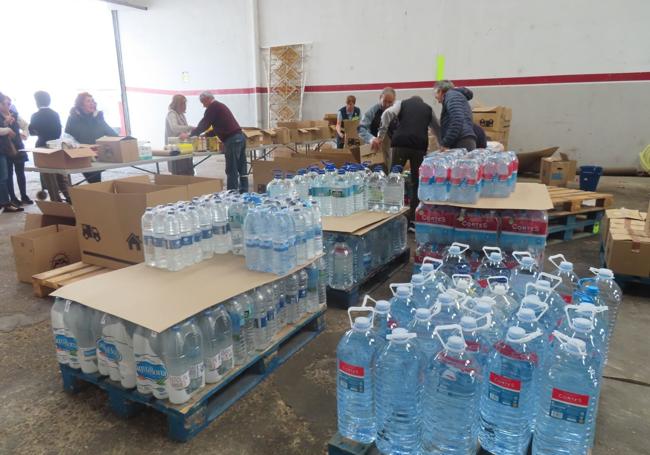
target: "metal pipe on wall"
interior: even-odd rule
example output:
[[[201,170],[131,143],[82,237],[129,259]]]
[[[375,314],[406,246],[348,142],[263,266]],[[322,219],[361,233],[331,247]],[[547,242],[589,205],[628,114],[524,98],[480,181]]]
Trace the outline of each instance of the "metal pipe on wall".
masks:
[[[115,44],[119,78],[122,107],[123,122],[126,136],[131,134],[130,116],[129,112],[124,70],[120,33],[118,11],[116,10],[111,10]]]

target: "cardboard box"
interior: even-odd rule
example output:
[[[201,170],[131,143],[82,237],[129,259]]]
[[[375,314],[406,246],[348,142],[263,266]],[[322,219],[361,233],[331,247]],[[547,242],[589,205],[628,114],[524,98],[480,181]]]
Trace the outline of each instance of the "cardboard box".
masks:
[[[75,224],[75,214],[72,206],[69,204],[61,202],[45,201],[36,201],[36,204],[42,212],[41,214],[33,213],[26,213],[24,230],[27,231],[56,224],[74,226]]]
[[[96,155],[95,151],[88,147],[70,148],[65,147],[58,149],[38,148],[27,150],[32,152],[35,166],[40,168],[63,169],[82,169],[91,167],[92,160]]]
[[[118,137],[104,136],[96,140],[98,146],[97,159],[102,162],[119,163],[126,163],[140,160],[139,155],[137,140],[130,136]]]
[[[646,214],[637,210],[622,208],[617,208],[615,209],[611,209],[605,210],[605,215],[602,219],[600,226],[602,241],[605,244],[607,240],[607,235],[609,231],[609,225],[611,220],[628,220],[640,222],[646,222]]]
[[[505,131],[494,131],[486,129],[484,131],[486,135],[487,141],[494,141],[503,144],[505,150],[508,148],[509,136],[509,130]]]
[[[605,258],[607,267],[615,273],[642,277],[645,278],[650,277],[650,236],[645,234],[645,221],[626,219],[610,219],[608,227],[607,240],[605,246]],[[647,215],[642,213],[644,217]]]
[[[308,167],[312,165],[316,165],[321,166],[322,163],[316,158],[312,158],[296,156],[296,157],[287,158],[277,157],[273,160],[255,160],[252,164],[252,171],[255,191],[261,193],[266,191],[266,184],[272,180],[276,169],[285,172],[295,172],[299,169]]]
[[[476,106],[472,108],[473,121],[484,129],[497,132],[506,131],[510,128],[510,124],[512,115],[512,111],[510,108],[503,106]]]
[[[364,162],[368,162],[373,165],[378,164],[384,164],[384,155],[381,149],[374,151],[370,144],[365,144],[358,147],[354,147],[350,148],[352,154],[354,155],[356,162],[362,163]]]
[[[563,153],[559,153],[560,156],[555,155],[550,157],[542,158],[540,165],[540,182],[550,186],[555,186],[566,187],[567,183],[575,181],[577,161],[573,160],[569,160],[567,155]]]
[[[650,218],[649,216],[648,218],[646,213],[646,217],[644,225],[644,230],[646,235],[650,236]],[[650,213],[650,202],[649,204],[647,213]]]
[[[76,228],[71,226],[63,225],[52,225],[23,232],[23,233],[11,236],[11,240],[13,249],[18,280],[27,283],[31,283],[31,277],[36,274],[74,263],[80,261],[80,254]]]
[[[75,211],[77,223],[77,234],[82,260],[87,263],[112,268],[118,268],[143,262],[141,218],[146,208],[182,200],[189,200],[188,185],[172,186],[143,183],[129,179],[119,180],[76,186],[69,189]]]
[[[246,148],[257,148],[261,146],[263,141],[263,134],[260,129],[254,128],[242,128],[242,132],[246,138]]]
[[[337,122],[338,114],[336,113],[328,113],[324,114],[323,120],[327,122],[329,125],[333,125],[335,126]]]
[[[277,144],[286,144],[290,142],[291,141],[290,132],[289,128],[283,127],[276,127],[275,130],[276,135],[275,135],[274,139],[274,143]]]
[[[187,193],[189,201],[192,197],[196,197],[217,192],[223,190],[223,180],[215,178],[202,177],[179,175],[157,174],[151,175],[141,175],[120,179],[120,181],[151,184],[163,187],[174,186],[182,186]]]
[[[324,216],[322,220],[323,226],[323,231],[334,232],[356,235],[362,235],[392,219],[407,213],[410,208],[404,207],[401,211],[392,214],[381,212],[360,211],[348,216],[341,217],[329,216]]]

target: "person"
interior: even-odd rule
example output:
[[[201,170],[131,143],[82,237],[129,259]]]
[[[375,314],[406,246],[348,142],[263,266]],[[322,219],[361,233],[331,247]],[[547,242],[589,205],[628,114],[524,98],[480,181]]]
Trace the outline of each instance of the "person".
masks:
[[[74,138],[79,144],[95,144],[96,140],[104,136],[117,136],[115,130],[108,125],[104,119],[103,113],[97,110],[97,105],[92,95],[87,92],[81,92],[76,98],[65,127],[65,132]],[[101,181],[101,170],[92,172],[82,173],[88,183],[96,183]]]
[[[53,140],[59,139],[62,131],[62,127],[59,114],[50,108],[51,98],[48,92],[42,91],[36,91],[34,97],[38,111],[32,115],[29,125],[29,134],[37,136],[35,146],[41,148],[47,147],[47,142]],[[70,199],[67,189],[68,185],[68,177],[61,174],[41,174],[41,183],[43,187],[47,189],[51,200],[57,202],[61,201],[59,193],[62,193],[67,203]]]
[[[442,151],[454,148],[464,148],[467,150],[472,150],[476,149],[476,135],[473,128],[472,111],[469,102],[473,96],[472,91],[466,88],[455,88],[453,82],[446,80],[437,81],[434,87],[436,100],[442,104],[442,108],[440,122],[440,143]]]
[[[9,104],[8,97],[0,92],[0,213],[5,212],[18,212],[23,211],[22,207],[13,203],[9,195],[8,186],[8,166],[13,157],[16,143],[21,140],[20,135],[16,133],[16,129],[15,120],[10,126],[8,117],[14,118],[9,111]]]
[[[248,184],[246,154],[246,139],[239,124],[228,107],[215,99],[213,94],[207,91],[200,94],[199,100],[206,109],[203,117],[197,126],[191,131],[190,136],[197,136],[203,134],[217,136],[223,144],[226,163],[227,190],[238,190],[242,193],[248,192]]]
[[[183,140],[187,139],[190,133],[195,127],[189,126],[185,116],[187,101],[186,97],[180,94],[175,94],[172,98],[165,121],[165,143],[166,145],[171,137],[178,137]],[[194,175],[194,170],[192,157],[175,161],[168,162],[170,172],[175,175]]]
[[[396,97],[396,93],[394,89],[390,87],[385,87],[382,91],[379,98],[379,103],[375,104],[368,110],[364,114],[359,126],[359,137],[367,144],[371,144],[373,140],[377,137],[383,112],[394,104]],[[390,146],[389,141],[383,141],[381,145],[385,164],[389,170],[391,165]]]
[[[26,122],[19,116],[9,97],[4,94],[0,105],[0,114],[2,117],[2,123],[0,126],[9,128],[15,133],[10,140],[16,152],[16,153],[5,154],[5,159],[7,163],[7,176],[6,185],[10,200],[14,206],[20,206],[24,204],[33,204],[33,201],[28,197],[26,189],[25,162],[29,160],[24,148],[23,139],[27,139],[28,126]],[[16,179],[21,197],[19,200],[15,193],[13,178],[14,173],[16,175]]]
[[[409,218],[412,223],[419,200],[417,196],[419,177],[419,168],[427,152],[428,144],[428,133],[429,127],[437,137],[440,129],[436,116],[431,107],[418,96],[414,96],[405,100],[396,102],[383,112],[377,137],[372,142],[373,149],[378,150],[386,135],[390,125],[397,119],[398,123],[391,137],[391,145],[392,165],[404,166],[409,160],[411,171],[410,176],[414,194],[410,199],[410,207]]]
[[[344,148],[345,144],[344,138],[343,121],[348,120],[359,120],[361,114],[359,108],[355,106],[356,102],[356,97],[352,95],[348,95],[346,99],[346,105],[339,109],[337,116],[336,130],[337,134],[337,148],[339,149]]]

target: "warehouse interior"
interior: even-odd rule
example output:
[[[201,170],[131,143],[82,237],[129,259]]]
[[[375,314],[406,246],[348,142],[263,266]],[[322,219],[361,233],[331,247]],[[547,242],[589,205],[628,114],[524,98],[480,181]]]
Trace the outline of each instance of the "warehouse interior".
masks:
[[[28,0],[9,7],[12,31],[24,31],[35,12],[41,10],[23,53],[21,34],[12,33],[22,56],[3,77],[0,86],[27,120],[35,110],[33,92],[46,89],[63,123],[77,93],[91,91],[108,124],[121,135],[146,140],[154,150],[165,147],[165,118],[172,95],[181,94],[187,98],[187,119],[195,126],[205,111],[198,97],[207,90],[228,106],[241,126],[265,129],[277,124],[270,100],[271,49],[278,46],[299,46],[302,90],[294,120],[322,119],[324,114],[336,112],[352,94],[362,112],[376,103],[383,87],[393,86],[400,101],[418,95],[441,117],[441,104],[435,100],[433,82],[445,79],[474,91],[472,106],[507,106],[513,111],[506,148],[520,155],[557,147],[575,167],[562,186],[580,188],[575,166],[600,166],[602,172],[596,192],[608,195],[606,206],[592,208],[613,219],[606,208],[648,212],[650,190],[650,132],[647,122],[650,99],[650,58],[648,54],[650,4],[641,0],[626,0],[614,6],[585,0],[523,3],[512,0],[479,3],[469,0],[415,0],[398,4],[389,1],[203,0],[48,1]],[[149,406],[128,420],[115,415],[107,403],[107,393],[89,383],[74,395],[64,391],[52,339],[51,310],[55,298],[34,296],[34,286],[16,279],[17,267],[12,237],[25,232],[26,217],[42,212],[36,205],[23,205],[23,213],[0,213],[0,405],[0,452],[15,454],[56,453],[164,454],[178,453],[263,454],[380,453],[377,448],[355,452],[333,452],[330,443],[337,430],[337,344],[350,328],[347,306],[328,301],[323,331],[186,443],[169,440],[166,416]],[[592,455],[646,455],[650,428],[650,351],[645,331],[650,325],[650,273],[627,281],[602,380]],[[600,217],[590,232],[572,239],[547,241],[544,258],[560,253],[573,263],[578,277],[592,276],[589,267],[602,267],[608,232],[599,232]],[[410,261],[363,289],[375,299],[391,299],[390,283],[409,283],[419,247],[415,234],[407,233]],[[217,155],[194,169],[197,176],[227,180],[225,158]],[[650,264],[650,242],[642,227],[631,234],[637,265]],[[141,170],[126,167],[104,170],[103,182],[143,175]],[[27,192],[34,200],[42,186],[39,172],[27,172]],[[536,172],[520,173],[518,183],[540,183],[538,154]],[[48,46],[52,22],[61,30]],[[541,267],[551,274],[555,269],[546,259]],[[251,191],[258,185],[253,167]],[[24,146],[34,147],[34,136]]]

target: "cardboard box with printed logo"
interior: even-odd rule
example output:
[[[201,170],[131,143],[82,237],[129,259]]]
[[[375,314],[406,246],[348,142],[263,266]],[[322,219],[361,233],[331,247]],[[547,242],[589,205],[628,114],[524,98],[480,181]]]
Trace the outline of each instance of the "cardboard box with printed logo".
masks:
[[[568,182],[574,182],[576,175],[576,168],[577,162],[574,160],[570,160],[566,154],[560,152],[559,155],[555,155],[550,157],[542,158],[540,165],[540,182],[550,186],[555,186],[566,187]]]
[[[473,121],[487,131],[506,131],[510,128],[510,124],[512,116],[512,109],[505,106],[474,106],[472,110]]]
[[[104,136],[96,140],[97,147],[97,160],[102,162],[119,163],[126,163],[140,160],[139,155],[137,140],[130,136],[116,137],[108,136]]]

